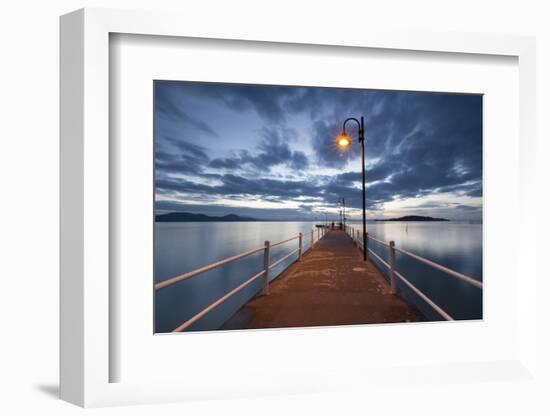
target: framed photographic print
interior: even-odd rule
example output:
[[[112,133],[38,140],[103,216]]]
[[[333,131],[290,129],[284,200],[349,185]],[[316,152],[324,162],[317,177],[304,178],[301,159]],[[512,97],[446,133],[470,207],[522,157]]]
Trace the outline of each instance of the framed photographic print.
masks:
[[[527,180],[533,167],[534,52],[533,39],[521,37],[417,32],[352,31],[329,36],[315,26],[305,34],[297,28],[282,32],[272,25],[252,26],[245,35],[232,33],[230,22],[205,27],[187,15],[86,9],[61,17],[61,207],[61,397],[82,406],[149,403],[211,398],[350,390],[364,385],[375,392],[398,379],[403,388],[417,383],[529,379],[534,368],[535,326],[527,317],[533,315],[536,274],[526,255],[533,228],[528,215],[531,191]],[[521,218],[513,251],[504,237],[511,217]]]
[[[482,95],[463,94],[171,81],[154,80],[155,168],[155,333],[197,330],[253,329],[468,319],[482,319]],[[348,114],[366,114],[356,119]],[[351,127],[358,131],[354,140]],[[363,208],[365,215],[363,239]]]

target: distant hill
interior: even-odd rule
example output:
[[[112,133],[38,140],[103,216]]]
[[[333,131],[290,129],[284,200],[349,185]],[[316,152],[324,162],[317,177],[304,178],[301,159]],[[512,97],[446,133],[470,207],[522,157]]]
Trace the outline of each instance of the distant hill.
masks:
[[[413,221],[420,222],[424,222],[445,221],[451,221],[448,219],[440,218],[436,218],[427,216],[409,215],[408,216],[398,217],[400,218],[384,219],[379,219],[375,221],[404,221],[415,222]]]
[[[224,216],[218,217],[201,214],[197,214],[185,212],[171,212],[173,213],[162,214],[156,215],[156,221],[159,222],[232,222],[255,221],[263,221],[258,219],[249,217],[243,217],[233,214],[229,214]]]

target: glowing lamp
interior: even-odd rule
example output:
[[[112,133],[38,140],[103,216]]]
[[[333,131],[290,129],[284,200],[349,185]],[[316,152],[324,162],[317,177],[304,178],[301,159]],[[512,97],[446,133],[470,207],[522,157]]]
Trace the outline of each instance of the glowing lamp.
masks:
[[[350,145],[351,143],[350,139],[349,138],[344,131],[340,137],[339,137],[337,142],[340,147],[344,148]]]

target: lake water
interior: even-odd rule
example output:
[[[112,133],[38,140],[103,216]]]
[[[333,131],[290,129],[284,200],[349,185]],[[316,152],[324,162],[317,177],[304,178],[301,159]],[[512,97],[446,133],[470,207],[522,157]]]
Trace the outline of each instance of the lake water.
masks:
[[[308,249],[310,244],[309,232],[315,227],[315,222],[184,222],[178,223],[160,222],[155,224],[155,282],[161,281],[263,245],[265,240],[276,242],[296,235],[300,232],[304,233],[304,250]],[[394,240],[398,246],[480,280],[482,279],[482,225],[457,222],[427,223],[368,222],[368,234],[383,241]],[[260,252],[157,292],[155,296],[155,318],[156,332],[169,332],[261,270],[263,266],[263,253]],[[482,294],[480,290],[397,253],[397,269],[414,284],[456,319],[479,319],[482,315]],[[193,325],[189,330],[209,330],[218,329],[261,289],[262,281],[258,279]],[[407,288],[400,285],[404,295],[430,320],[440,318]],[[298,247],[298,239],[271,249],[271,263]],[[297,258],[297,253],[271,272],[270,279],[274,279],[288,264]],[[387,260],[387,249],[373,242],[369,246],[377,253]]]
[[[310,247],[310,232],[316,226],[314,222],[157,222],[155,226],[155,282],[175,276],[264,245],[264,241],[277,242],[302,233],[307,234],[303,241],[304,251]],[[156,332],[169,332],[246,280],[263,269],[263,251],[158,291],[155,297],[155,312]],[[261,278],[239,292],[206,316],[191,326],[188,330],[210,330],[217,329],[259,291],[263,287]],[[298,239],[272,248],[270,254],[272,263],[298,247]],[[297,258],[297,253],[270,272],[270,280],[276,277],[286,266]]]
[[[377,239],[385,242],[394,241],[396,246],[474,278],[482,282],[482,224],[474,224],[466,222],[375,222],[367,224],[367,232]],[[482,319],[482,290],[397,252],[396,257],[396,269],[408,280],[448,313],[455,319]],[[398,286],[406,298],[418,308],[428,320],[441,320],[437,313],[398,279]],[[388,248],[369,239],[369,248],[389,263]],[[386,268],[371,255],[371,259],[386,276]],[[360,223],[349,223],[353,228],[361,229]]]

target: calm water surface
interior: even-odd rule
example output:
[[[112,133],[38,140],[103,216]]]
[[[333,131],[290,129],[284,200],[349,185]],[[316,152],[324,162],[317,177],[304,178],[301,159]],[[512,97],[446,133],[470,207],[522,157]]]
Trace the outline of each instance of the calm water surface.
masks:
[[[366,224],[368,233],[379,240],[387,242],[394,240],[396,246],[479,280],[482,281],[482,224],[474,224],[466,222],[374,222]],[[482,319],[482,290],[479,289],[399,253],[396,253],[396,268],[406,278],[455,319]],[[428,320],[442,319],[428,305],[398,279],[398,285],[407,299],[419,309]],[[370,240],[369,247],[385,260],[389,261],[388,248]],[[386,272],[386,268],[375,259],[371,258],[379,267],[381,271]],[[360,223],[349,223],[355,228],[360,229]]]
[[[304,251],[310,246],[309,232],[315,227],[315,222],[184,222],[178,223],[160,222],[155,224],[155,281],[157,282],[198,268],[257,247],[263,247],[266,240],[273,242],[284,240],[301,232],[308,233],[308,238],[304,237]],[[263,251],[156,292],[155,301],[155,312],[156,332],[169,332],[261,270],[263,266]],[[262,279],[258,279],[191,326],[189,330],[216,330],[262,288]],[[297,239],[282,245],[273,247],[270,254],[272,263],[298,247]],[[297,253],[270,272],[270,280],[276,277],[286,266],[297,258]]]
[[[314,228],[315,222],[198,222],[164,223],[155,223],[155,281],[157,282],[263,245],[265,240],[274,242],[286,239],[301,232],[308,233]],[[425,223],[372,222],[368,224],[369,235],[384,241],[394,240],[396,245],[475,278],[482,280],[482,225],[457,222]],[[156,332],[169,332],[213,302],[261,270],[263,266],[263,252],[253,255],[157,292],[155,296],[155,312]],[[479,319],[482,315],[482,294],[480,290],[397,253],[397,269],[414,284],[456,319]],[[262,284],[260,278],[193,325],[190,330],[209,330],[218,329],[244,304],[257,294]],[[430,320],[440,318],[407,288],[400,285],[403,295],[412,303]],[[271,255],[272,263],[297,247],[299,241],[295,240],[273,248]],[[369,247],[387,260],[387,248],[372,242]],[[297,258],[295,254],[272,272],[270,278],[275,278],[288,264]],[[304,249],[309,248],[310,237],[304,238]],[[355,227],[359,228],[359,224],[350,223]]]

